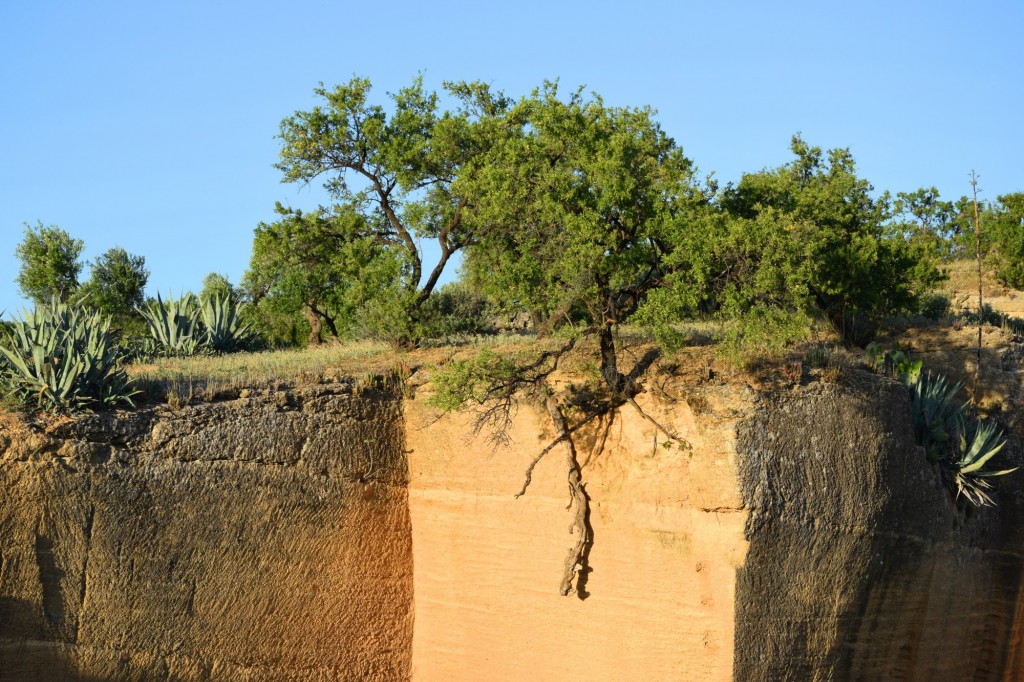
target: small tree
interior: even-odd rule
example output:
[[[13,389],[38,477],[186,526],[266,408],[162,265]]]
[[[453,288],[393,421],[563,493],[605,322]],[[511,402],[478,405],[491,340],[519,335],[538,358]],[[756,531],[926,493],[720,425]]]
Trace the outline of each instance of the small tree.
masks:
[[[1004,284],[1019,289],[1024,289],[1024,192],[998,196],[998,207],[988,223],[998,254],[996,269],[996,275]]]
[[[204,277],[201,290],[199,296],[200,302],[211,300],[217,297],[233,299],[236,303],[241,301],[245,296],[244,290],[240,287],[235,287],[225,275],[214,272],[210,272]]]
[[[363,217],[351,205],[305,212],[284,207],[278,204],[276,209],[281,218],[272,224],[262,223],[256,228],[251,263],[244,279],[244,286],[264,321],[264,328],[279,326],[280,320],[301,313],[308,327],[307,345],[322,344],[324,326],[334,338],[343,335],[353,321],[356,311],[376,301],[395,300],[385,293],[401,293],[402,262],[376,238]]]
[[[145,289],[150,273],[145,267],[145,257],[130,254],[122,247],[113,247],[97,258],[90,265],[90,279],[82,287],[82,293],[87,294],[89,305],[112,317],[116,326],[123,327],[129,319],[136,317],[136,309],[142,306],[145,300]]]
[[[54,225],[45,226],[39,221],[34,227],[26,223],[22,242],[16,248],[16,256],[21,262],[16,282],[22,294],[39,305],[47,304],[54,297],[64,300],[79,288],[78,277],[83,266],[79,259],[84,248],[84,241],[73,238],[65,231]]]

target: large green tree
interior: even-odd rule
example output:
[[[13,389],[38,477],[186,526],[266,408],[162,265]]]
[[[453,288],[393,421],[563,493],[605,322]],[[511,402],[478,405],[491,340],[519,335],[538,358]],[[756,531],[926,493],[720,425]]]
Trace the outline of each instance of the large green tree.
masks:
[[[475,244],[467,256],[467,271],[493,297],[510,305],[520,305],[530,312],[542,332],[570,325],[578,336],[593,336],[598,340],[602,378],[617,401],[632,398],[629,377],[619,367],[615,330],[642,306],[649,292],[659,287],[670,268],[665,258],[675,247],[668,239],[678,222],[687,222],[705,199],[693,181],[693,165],[656,122],[651,109],[608,107],[599,96],[586,97],[579,89],[563,99],[555,83],[547,83],[507,111],[503,134],[482,159],[466,168],[457,185],[470,199],[469,212],[477,226]]]
[[[16,248],[16,256],[21,262],[16,282],[22,294],[38,304],[47,302],[53,297],[64,299],[77,290],[79,285],[78,278],[82,268],[80,258],[85,245],[82,240],[73,238],[64,230],[54,225],[45,226],[39,221],[34,227],[25,223],[24,238]]]
[[[370,102],[370,81],[355,77],[347,83],[330,90],[320,87],[314,92],[325,101],[311,110],[297,112],[280,123],[280,168],[286,182],[309,182],[319,177],[343,211],[359,217],[358,238],[366,237],[381,246],[402,268],[391,297],[377,300],[372,327],[389,330],[389,339],[400,345],[416,344],[422,308],[453,256],[473,240],[473,227],[466,215],[468,198],[456,191],[455,183],[461,169],[486,147],[486,129],[481,120],[493,118],[508,104],[505,99],[476,84],[451,86],[452,93],[464,103],[460,110],[440,112],[437,93],[425,91],[421,78],[390,96],[390,107]],[[439,258],[427,274],[419,239],[436,240]]]
[[[482,403],[479,425],[491,427],[498,438],[508,426],[517,393],[532,391],[542,397],[557,437],[535,460],[535,464],[559,442],[565,445],[575,544],[567,558],[560,592],[585,597],[588,554],[592,541],[588,500],[572,434],[589,422],[629,403],[640,411],[634,396],[642,389],[639,379],[656,356],[650,353],[623,367],[617,330],[636,313],[672,269],[666,258],[676,247],[668,238],[703,209],[707,199],[694,183],[692,164],[658,125],[650,109],[608,107],[599,96],[586,97],[579,89],[563,99],[555,83],[548,83],[494,119],[488,149],[464,166],[454,187],[467,200],[465,213],[474,226],[472,249],[467,250],[466,268],[474,282],[507,307],[520,306],[531,313],[541,330],[559,335],[562,340],[529,357],[513,358],[485,352],[468,363],[456,363],[438,379],[437,404],[452,408],[468,400]],[[596,354],[600,378],[583,401],[548,381],[562,358],[577,351]],[[534,466],[529,467],[521,494],[526,491]],[[659,425],[672,440],[683,441]]]
[[[821,150],[794,136],[791,147],[796,159],[780,168],[744,175],[738,186],[726,188],[719,202],[726,215],[719,232],[701,253],[708,308],[721,310],[728,317],[739,318],[751,311],[773,310],[813,316],[824,315],[848,341],[864,342],[882,316],[914,310],[919,296],[942,279],[932,254],[914,244],[906,222],[896,220],[890,195],[875,196],[869,182],[857,175],[855,162],[848,149]]]

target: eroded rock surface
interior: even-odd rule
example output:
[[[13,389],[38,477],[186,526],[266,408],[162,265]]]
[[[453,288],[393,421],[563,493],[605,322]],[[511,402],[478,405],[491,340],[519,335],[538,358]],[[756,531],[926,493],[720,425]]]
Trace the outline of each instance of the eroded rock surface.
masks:
[[[412,561],[400,403],[378,395],[353,395],[346,384],[256,393],[244,399],[185,408],[79,418],[45,434],[7,429],[0,472],[0,680],[391,680],[407,678],[412,627]]]
[[[735,679],[742,680],[1021,680],[1019,604],[1024,565],[1024,518],[1019,479],[1003,478],[997,506],[975,511],[956,505],[937,473],[911,439],[908,393],[893,382],[864,375],[860,386],[821,385],[795,393],[761,397],[752,416],[739,426],[738,451],[744,498],[749,509],[745,534],[751,543],[737,580],[736,601]],[[1014,440],[1005,451],[1008,458],[1020,461],[1020,443]]]
[[[853,373],[838,384],[816,382],[793,390],[759,391],[743,386],[682,386],[667,380],[637,398],[645,411],[693,445],[692,451],[676,448],[630,407],[577,433],[594,539],[583,600],[558,594],[570,536],[565,454],[556,447],[536,468],[527,494],[517,499],[527,466],[555,435],[542,410],[523,404],[516,415],[509,444],[500,448],[473,434],[473,414],[437,415],[420,396],[406,402],[339,384],[248,393],[241,399],[180,409],[84,417],[42,430],[0,425],[0,680],[655,680],[1010,680],[1023,678],[1024,487],[1018,474],[999,480],[998,507],[969,512],[956,503],[912,440],[907,394],[891,380]],[[1017,439],[1004,451],[1011,462],[1023,459]]]

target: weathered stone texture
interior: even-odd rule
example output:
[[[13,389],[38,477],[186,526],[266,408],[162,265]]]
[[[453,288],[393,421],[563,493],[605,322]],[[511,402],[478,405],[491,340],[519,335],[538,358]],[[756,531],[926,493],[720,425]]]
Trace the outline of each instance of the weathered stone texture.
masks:
[[[966,513],[912,441],[908,395],[891,380],[848,372],[842,384],[817,383],[785,391],[662,382],[638,398],[646,412],[694,445],[692,452],[665,445],[666,438],[631,408],[576,433],[594,534],[585,601],[557,593],[571,537],[565,452],[556,447],[537,467],[527,494],[516,500],[528,464],[555,435],[544,412],[524,404],[516,414],[509,445],[497,448],[472,433],[472,414],[438,416],[425,402],[350,391],[346,384],[257,392],[240,399],[186,408],[78,418],[41,432],[15,424],[0,430],[0,680],[589,680],[1011,680],[1023,678],[1024,503],[1019,474],[999,480],[998,507]],[[1019,440],[1005,449],[1010,461],[1023,459]]]
[[[345,385],[267,392],[243,399],[186,408],[81,418],[45,433],[9,434],[0,469],[0,680],[391,680],[407,678],[412,626],[412,563],[400,403],[380,396],[353,396]]]
[[[1016,622],[1024,564],[1024,531],[1019,481],[1002,478],[998,507],[972,511],[956,505],[938,473],[911,440],[908,393],[893,382],[862,376],[861,388],[820,386],[794,393],[761,397],[753,415],[739,426],[738,450],[744,497],[749,509],[746,531],[750,546],[737,580],[736,606],[735,680],[1006,680],[1021,678],[1020,624]],[[1012,459],[1020,460],[1020,446],[1015,440],[1005,452]]]

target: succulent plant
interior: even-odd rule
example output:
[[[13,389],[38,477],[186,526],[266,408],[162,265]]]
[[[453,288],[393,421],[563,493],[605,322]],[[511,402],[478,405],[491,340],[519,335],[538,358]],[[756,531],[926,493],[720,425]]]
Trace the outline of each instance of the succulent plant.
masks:
[[[220,352],[232,352],[242,349],[253,340],[254,334],[251,325],[241,323],[240,318],[241,308],[235,302],[229,294],[215,294],[204,300],[201,311],[201,319],[205,333],[205,342],[212,350]]]
[[[89,311],[80,304],[68,305],[55,298],[48,304],[39,306],[13,321],[13,328],[0,343],[0,353],[6,361],[5,366],[0,366],[0,376],[9,391],[23,403],[34,401],[39,408],[50,411],[70,410],[100,404],[111,406],[121,403],[131,404],[134,393],[122,365],[122,358],[114,335],[109,332],[110,318],[95,311]]]
[[[958,421],[962,416],[962,406],[956,402],[956,396],[962,385],[958,383],[950,387],[945,377],[941,375],[932,376],[930,372],[925,376],[918,376],[917,380],[909,386],[912,396],[912,418],[916,441],[924,447],[931,461],[939,461],[944,458],[944,453],[948,448],[948,444],[958,430]]]
[[[203,347],[204,335],[198,320],[200,312],[193,294],[187,293],[177,300],[172,296],[164,303],[158,292],[156,302],[137,310],[147,322],[152,338],[157,342],[158,352],[167,355],[190,356],[199,352]]]
[[[1001,431],[997,431],[995,425],[977,421],[969,434],[963,416],[959,421],[960,434],[958,447],[947,463],[956,486],[958,496],[962,495],[976,506],[993,505],[993,500],[987,492],[992,486],[986,479],[1012,473],[1017,467],[1001,470],[984,470],[985,464],[1001,451],[1006,442]]]

